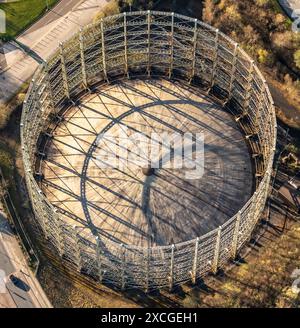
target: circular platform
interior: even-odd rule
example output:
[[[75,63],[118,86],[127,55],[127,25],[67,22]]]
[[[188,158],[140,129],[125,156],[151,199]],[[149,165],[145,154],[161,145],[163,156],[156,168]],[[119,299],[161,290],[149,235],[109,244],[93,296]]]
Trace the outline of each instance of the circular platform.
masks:
[[[87,232],[96,229],[98,234],[105,238],[121,243],[146,247],[176,243],[189,240],[204,234],[221,225],[241,208],[251,196],[253,175],[249,151],[243,136],[230,114],[195,89],[177,82],[172,82],[165,80],[129,80],[102,87],[99,91],[85,96],[79,105],[73,107],[66,112],[63,120],[55,129],[54,136],[47,144],[46,152],[47,158],[41,163],[44,176],[42,187],[47,199],[62,212],[65,221],[77,226],[85,227]],[[141,133],[147,137],[154,133],[200,134],[204,135],[204,176],[191,179],[186,177],[189,169],[140,167],[134,163],[123,167],[100,167],[98,158],[99,152],[108,149],[108,140],[102,137],[104,131],[118,140],[120,131],[125,129],[133,133]],[[161,157],[165,156],[164,150],[161,150]]]

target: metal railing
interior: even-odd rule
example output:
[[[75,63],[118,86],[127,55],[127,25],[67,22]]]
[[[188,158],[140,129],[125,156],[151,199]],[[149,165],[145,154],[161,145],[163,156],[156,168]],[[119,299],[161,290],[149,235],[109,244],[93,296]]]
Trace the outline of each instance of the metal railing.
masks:
[[[193,282],[211,272],[215,273],[231,259],[236,257],[243,244],[247,242],[263,211],[268,196],[276,141],[276,119],[272,99],[265,80],[251,58],[234,42],[216,29],[195,19],[168,12],[145,11],[141,12],[124,13],[106,18],[95,24],[87,26],[60,47],[47,63],[39,68],[33,79],[24,104],[21,126],[21,138],[27,185],[37,220],[49,242],[63,258],[73,264],[75,269],[93,276],[100,282],[109,282],[120,288],[140,288],[147,290],[164,287],[169,287],[189,281]],[[256,191],[240,211],[220,227],[204,235],[189,241],[167,246],[144,248],[120,244],[99,237],[96,233],[91,231],[88,236],[82,234],[81,230],[66,223],[59,212],[46,198],[34,177],[37,151],[40,143],[42,132],[47,135],[47,129],[55,115],[96,83],[105,82],[130,77],[147,77],[175,78],[192,84],[207,93],[232,113],[243,131],[251,147],[256,169]]]

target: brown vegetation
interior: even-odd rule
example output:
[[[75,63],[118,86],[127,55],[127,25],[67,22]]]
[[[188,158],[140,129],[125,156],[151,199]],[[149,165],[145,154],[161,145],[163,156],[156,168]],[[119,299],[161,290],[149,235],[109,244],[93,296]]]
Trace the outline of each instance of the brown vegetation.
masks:
[[[251,0],[247,1],[239,0],[204,0],[203,20],[217,27],[222,31],[240,43],[243,48],[259,63],[260,67],[265,73],[268,80],[276,80],[280,82],[279,86],[290,103],[300,108],[300,86],[299,82],[300,70],[300,34],[292,31],[291,22],[284,14],[275,0]]]

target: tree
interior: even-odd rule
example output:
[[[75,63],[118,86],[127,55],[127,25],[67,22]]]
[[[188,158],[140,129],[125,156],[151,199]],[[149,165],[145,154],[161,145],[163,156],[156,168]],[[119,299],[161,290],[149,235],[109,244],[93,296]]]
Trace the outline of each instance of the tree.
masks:
[[[268,62],[269,52],[266,50],[261,48],[257,50],[258,59],[259,63],[264,64]]]
[[[296,67],[300,69],[300,49],[298,49],[294,54],[294,59],[295,65],[298,66]]]

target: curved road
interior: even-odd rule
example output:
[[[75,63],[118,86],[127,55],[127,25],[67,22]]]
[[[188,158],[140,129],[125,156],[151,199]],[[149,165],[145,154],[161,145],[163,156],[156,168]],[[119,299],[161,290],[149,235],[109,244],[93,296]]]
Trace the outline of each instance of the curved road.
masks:
[[[47,308],[52,307],[50,303],[36,278],[35,278],[28,265],[17,240],[7,221],[6,215],[3,210],[1,202],[0,203],[0,308]],[[12,273],[20,279],[20,283],[17,287],[10,281],[9,276]]]
[[[295,17],[292,17],[292,15],[293,11],[297,9],[300,10],[300,0],[278,0],[281,6],[289,17],[292,19],[295,19]]]
[[[52,10],[17,38],[16,42],[10,42],[5,44],[3,48],[5,59],[1,60],[2,66],[0,76],[0,104],[8,101],[13,95],[17,93],[21,86],[30,79],[40,62],[47,59],[58,48],[59,43],[68,39],[83,26],[91,22],[97,12],[106,5],[109,0],[61,0]]]

